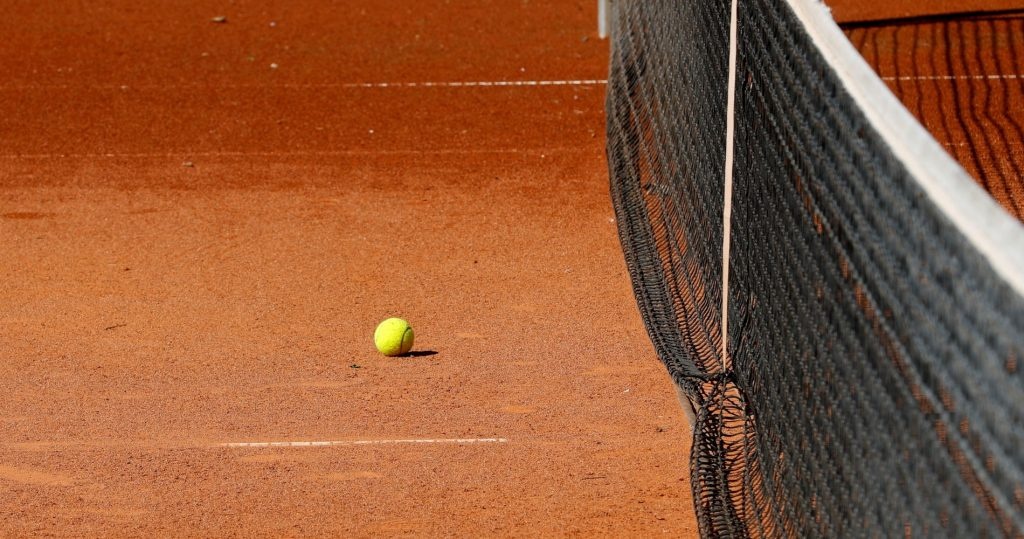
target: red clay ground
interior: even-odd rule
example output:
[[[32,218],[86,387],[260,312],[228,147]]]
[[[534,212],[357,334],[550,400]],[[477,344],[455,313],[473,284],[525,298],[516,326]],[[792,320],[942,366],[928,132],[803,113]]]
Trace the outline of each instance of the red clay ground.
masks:
[[[0,535],[439,535],[695,534],[685,458],[689,436],[671,388],[639,322],[615,234],[603,155],[603,84],[607,45],[595,39],[593,1],[561,4],[411,1],[342,9],[322,3],[147,6],[120,0],[101,6],[14,4],[1,21],[0,154],[0,388]],[[1021,21],[1010,17],[988,22],[907,24],[847,29],[852,40],[923,122],[1008,209],[1020,208],[1011,180],[1021,178]],[[243,449],[217,447],[222,442],[292,440],[372,440],[501,436],[506,443]],[[370,337],[376,321],[391,315],[406,315],[417,328],[419,357],[387,360],[373,353]],[[551,86],[424,86],[425,82],[511,81],[571,81]]]
[[[14,4],[1,21],[0,156],[0,392],[0,535],[614,535],[695,534],[686,458],[689,435],[670,383],[654,355],[638,317],[612,219],[603,157],[603,84],[501,87],[358,87],[359,83],[604,79],[607,44],[596,39],[593,1],[545,4],[421,1],[336,9],[327,3],[143,4],[121,1],[99,6]],[[217,447],[221,442],[505,437],[506,443],[243,449]],[[370,341],[375,322],[392,315],[406,316],[417,328],[417,349],[435,354],[390,360],[376,355]]]

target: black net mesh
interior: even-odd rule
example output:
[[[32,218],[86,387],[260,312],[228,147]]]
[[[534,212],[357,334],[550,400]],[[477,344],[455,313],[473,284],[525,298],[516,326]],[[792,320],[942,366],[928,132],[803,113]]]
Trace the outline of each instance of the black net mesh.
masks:
[[[721,357],[722,219],[729,29],[728,1],[617,1],[611,4],[612,57],[608,93],[608,158],[621,240],[645,325],[669,374],[697,411],[691,462],[696,510],[703,536],[1021,536],[1024,529],[1024,334],[1024,301],[931,200],[859,109],[786,2],[740,0],[736,129],[727,358]]]

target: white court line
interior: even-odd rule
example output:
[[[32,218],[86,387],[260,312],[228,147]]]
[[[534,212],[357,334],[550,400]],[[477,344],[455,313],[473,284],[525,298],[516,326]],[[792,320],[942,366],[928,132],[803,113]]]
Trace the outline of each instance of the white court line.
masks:
[[[1009,80],[1024,79],[1024,75],[1020,74],[996,74],[994,75],[933,75],[911,76],[891,76],[881,77],[882,80],[887,82],[898,81],[938,80],[940,81],[961,80]]]
[[[487,88],[569,86],[599,86],[608,84],[607,79],[562,79],[560,80],[516,80],[494,81],[434,81],[390,82],[320,83],[243,84],[155,84],[90,84],[83,85],[67,84],[50,84],[0,85],[0,90],[65,89],[87,88],[96,89],[119,89],[123,90],[138,89],[225,88],[277,88],[300,89],[337,88],[347,89],[428,88]],[[1024,79],[1024,74],[991,74],[987,75],[929,75],[907,76],[884,76],[880,78],[884,81],[951,80],[1013,80]]]
[[[68,84],[50,84],[0,85],[0,90],[25,89],[69,89],[84,88],[113,90],[148,89],[215,88],[277,88],[300,89],[337,88],[347,89],[428,88],[488,88],[567,86],[599,86],[608,84],[607,79],[555,79],[551,80],[460,81],[366,82],[340,83],[225,84],[210,83],[178,84],[88,84],[84,85]],[[1024,74],[990,74],[988,75],[941,75],[885,76],[881,77],[882,81],[953,80],[1013,80],[1024,79]]]
[[[971,142],[943,142],[942,145],[946,147],[960,147],[971,146],[975,144]],[[999,145],[1011,147],[1017,147],[1024,146],[1024,142],[1010,141],[1002,142]],[[984,143],[980,143],[977,145],[987,145]]]
[[[580,79],[578,80],[528,80],[506,81],[481,81],[459,82],[423,82],[375,83],[349,83],[336,85],[345,88],[409,88],[432,87],[520,87],[543,86],[591,86],[608,84],[605,79]],[[295,85],[300,88],[306,85]]]
[[[428,444],[482,444],[505,443],[509,441],[505,438],[452,438],[450,439],[395,439],[373,440],[342,440],[320,441],[276,441],[254,442],[231,442],[217,444],[217,447],[236,448],[261,448],[284,447],[319,447],[342,446],[387,445]]]
[[[246,152],[234,151],[212,152],[189,152],[185,151],[173,153],[144,152],[136,153],[47,153],[25,154],[0,154],[0,159],[43,159],[66,158],[160,158],[191,159],[205,157],[280,157],[340,156],[409,155],[441,155],[488,154],[522,154],[527,155],[538,154],[543,155],[566,152],[579,152],[590,151],[591,147],[575,147],[533,148],[526,149],[510,148],[463,148],[424,150],[417,149],[399,150],[359,150],[337,151],[294,151],[274,152],[260,151]]]
[[[302,89],[340,88],[344,89],[403,88],[428,88],[533,87],[564,86],[596,86],[608,84],[606,79],[567,79],[563,80],[515,80],[493,81],[430,81],[408,82],[365,82],[343,83],[291,83],[269,84],[171,84],[143,84],[139,85],[125,84],[94,84],[90,85],[54,84],[0,85],[0,89],[6,90],[17,89],[21,90],[46,89],[69,89],[84,88],[113,90],[149,89],[214,88],[277,88]]]

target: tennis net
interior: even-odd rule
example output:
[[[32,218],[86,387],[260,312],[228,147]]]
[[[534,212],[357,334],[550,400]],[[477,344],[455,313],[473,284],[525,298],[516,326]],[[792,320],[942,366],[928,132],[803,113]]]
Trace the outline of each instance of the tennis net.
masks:
[[[619,233],[640,311],[659,357],[695,412],[691,467],[695,507],[703,536],[1021,536],[1024,532],[1024,331],[1024,228],[979,188],[898,102],[847,41],[822,5],[812,0],[739,0],[736,22],[736,64],[730,69],[730,3],[707,1],[614,0],[608,7],[611,59],[607,103],[608,160]],[[731,120],[735,127],[728,261],[723,262],[726,196],[726,129]],[[734,73],[735,108],[727,108],[730,72]]]

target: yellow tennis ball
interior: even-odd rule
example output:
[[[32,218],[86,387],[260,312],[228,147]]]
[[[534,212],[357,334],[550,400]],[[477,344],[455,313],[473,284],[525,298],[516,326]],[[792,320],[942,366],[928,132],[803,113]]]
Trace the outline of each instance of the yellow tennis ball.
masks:
[[[408,353],[412,349],[414,337],[414,333],[412,328],[406,320],[399,318],[389,318],[380,323],[377,327],[374,334],[374,340],[376,347],[381,354],[388,356],[396,356]]]

